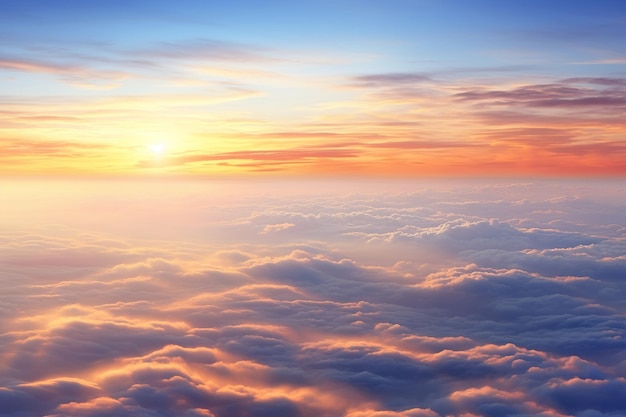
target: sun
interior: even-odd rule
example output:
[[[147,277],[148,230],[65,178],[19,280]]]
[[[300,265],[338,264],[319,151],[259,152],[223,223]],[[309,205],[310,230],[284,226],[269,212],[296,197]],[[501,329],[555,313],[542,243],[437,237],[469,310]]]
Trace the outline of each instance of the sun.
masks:
[[[165,150],[165,146],[161,143],[156,143],[148,145],[148,148],[154,155],[159,156],[163,154]]]

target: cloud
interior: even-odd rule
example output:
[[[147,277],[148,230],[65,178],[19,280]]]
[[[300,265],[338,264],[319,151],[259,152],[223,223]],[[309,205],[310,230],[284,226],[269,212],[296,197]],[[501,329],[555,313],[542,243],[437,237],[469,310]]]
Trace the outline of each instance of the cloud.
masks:
[[[186,155],[174,156],[160,162],[159,166],[180,166],[201,163],[210,163],[219,164],[223,166],[231,166],[242,167],[254,170],[261,170],[273,167],[278,170],[286,169],[291,166],[301,164],[310,165],[322,160],[349,158],[353,159],[359,156],[360,152],[353,149],[316,148],[312,149],[279,149],[225,152],[212,154],[190,153]],[[137,165],[143,168],[152,166],[154,161],[142,161]],[[231,162],[229,161],[250,161],[248,162]]]
[[[54,159],[58,161],[62,159],[69,161],[79,158],[97,158],[103,151],[110,150],[113,146],[103,143],[89,143],[73,141],[38,140],[25,138],[19,139],[6,139],[0,142],[0,160],[7,164],[23,164],[27,161],[40,161],[44,159]]]
[[[622,87],[626,87],[626,79],[620,78],[594,77],[579,77],[575,78],[569,78],[562,81],[564,83],[581,84],[602,85],[600,86],[615,87],[617,88]]]
[[[620,183],[490,183],[346,184],[350,192],[343,192],[340,184],[308,184],[304,193],[280,192],[275,183],[255,198],[261,184],[231,183],[226,188],[237,197],[219,194],[214,184],[158,183],[159,193],[148,193],[146,183],[127,184],[126,217],[123,221],[108,209],[105,183],[85,194],[49,182],[49,191],[67,197],[64,214],[54,217],[66,227],[47,228],[32,217],[37,234],[8,228],[0,238],[0,283],[3,287],[0,376],[1,416],[49,415],[54,416],[275,416],[428,417],[452,415],[616,416],[625,408],[620,396],[626,370],[623,272],[625,228]],[[114,232],[146,215],[145,207],[184,218],[165,238],[154,239]],[[77,235],[77,212],[93,199],[89,215],[97,218],[89,234]],[[19,193],[14,192],[15,204],[26,205]]]
[[[152,47],[131,51],[130,55],[152,59],[159,61],[164,59],[187,60],[195,60],[204,62],[213,60],[231,62],[265,62],[277,59],[269,57],[270,49],[258,46],[213,39],[192,39],[181,42],[162,42]]]
[[[455,95],[458,101],[473,102],[479,102],[483,105],[488,105],[536,108],[552,107],[564,109],[584,107],[588,108],[601,107],[609,107],[606,111],[613,111],[626,104],[626,93],[623,88],[625,80],[620,78],[611,79],[607,78],[571,78],[550,84],[527,85],[507,90],[477,90],[461,92]],[[595,88],[599,86],[605,89]]]
[[[171,78],[189,78],[188,72],[199,65],[210,63],[269,63],[281,60],[272,56],[277,54],[270,49],[258,46],[213,39],[196,38],[177,42],[163,42],[132,49],[107,43],[99,44],[96,49],[91,45],[77,42],[68,48],[59,48],[44,41],[39,40],[36,54],[31,49],[21,48],[19,42],[12,52],[0,56],[0,69],[17,72],[50,74],[65,82],[77,87],[86,88],[110,89],[120,87],[123,81],[147,77],[156,79],[166,75]],[[234,69],[226,75],[223,71],[221,76],[242,79],[251,74]],[[252,74],[272,74],[260,69]]]
[[[381,74],[376,74],[364,75],[353,77],[351,84],[358,87],[373,88],[389,87],[398,86],[403,86],[428,82],[433,82],[429,75],[418,73],[383,73]]]
[[[459,148],[471,148],[475,146],[471,144],[462,142],[431,141],[418,140],[409,140],[405,141],[398,141],[380,142],[368,144],[367,146],[372,148],[393,149],[403,149],[407,150],[424,149],[436,149]]]
[[[293,223],[282,223],[278,224],[274,224],[266,225],[262,232],[260,233],[265,234],[273,232],[279,232],[295,226]]]
[[[560,175],[565,171],[573,175],[616,175],[623,171],[623,145],[618,133],[624,124],[620,114],[625,104],[624,79],[617,77],[576,77],[557,79],[545,77],[542,81],[504,78],[496,82],[490,81],[487,86],[477,70],[463,72],[458,69],[443,69],[426,73],[383,73],[346,77],[345,82],[357,96],[342,105],[354,113],[366,114],[373,129],[386,132],[388,145],[371,143],[363,154],[375,156],[381,162],[390,158],[397,162],[388,168],[398,172],[428,172],[437,165],[436,173],[454,172],[460,165],[473,172],[505,172],[515,175],[539,174]],[[364,123],[360,117],[344,116],[342,129],[348,121],[354,126]],[[412,129],[400,129],[401,123],[417,122]],[[405,155],[382,150],[395,148],[409,152]],[[569,171],[571,166],[577,166],[578,172]],[[466,78],[458,78],[460,71]],[[387,120],[397,123],[386,125]],[[414,163],[408,165],[409,156]]]
[[[0,398],[3,404],[0,415],[5,416],[11,416],[32,415],[36,414],[45,415],[59,405],[66,403],[78,401],[86,401],[98,395],[100,391],[98,387],[89,382],[73,378],[59,378],[29,383],[3,387],[0,391]]]
[[[57,76],[62,80],[75,86],[87,88],[102,88],[106,89],[118,87],[122,81],[135,76],[126,70],[100,69],[91,68],[80,63],[76,63],[60,61],[45,61],[37,59],[30,59],[26,57],[13,58],[6,56],[0,56],[0,69],[20,72],[43,73]]]

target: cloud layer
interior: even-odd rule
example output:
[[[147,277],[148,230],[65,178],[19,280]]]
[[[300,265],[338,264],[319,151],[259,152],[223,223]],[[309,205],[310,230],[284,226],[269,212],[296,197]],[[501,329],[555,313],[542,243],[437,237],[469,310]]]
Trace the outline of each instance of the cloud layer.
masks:
[[[484,184],[459,182],[435,184],[349,184],[357,192],[345,193],[339,184],[308,184],[304,192],[282,192],[274,186],[234,183],[223,194],[206,185],[154,184],[161,192],[152,194],[148,183],[136,183],[122,193],[118,184],[99,184],[99,191],[76,194],[50,182],[46,187],[75,195],[40,213],[30,195],[11,191],[16,211],[33,214],[30,225],[16,224],[9,209],[0,219],[5,231],[0,238],[0,277],[3,289],[0,307],[0,416],[338,416],[361,417],[506,416],[620,416],[626,408],[626,356],[625,321],[626,222],[622,186],[615,183],[546,183]],[[125,200],[123,218],[109,209]]]

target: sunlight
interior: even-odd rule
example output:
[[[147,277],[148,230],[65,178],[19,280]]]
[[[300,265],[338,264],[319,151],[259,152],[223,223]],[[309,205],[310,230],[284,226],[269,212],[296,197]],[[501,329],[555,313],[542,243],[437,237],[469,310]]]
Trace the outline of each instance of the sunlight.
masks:
[[[163,154],[165,150],[165,146],[161,143],[156,143],[148,145],[148,148],[154,155],[159,156]]]

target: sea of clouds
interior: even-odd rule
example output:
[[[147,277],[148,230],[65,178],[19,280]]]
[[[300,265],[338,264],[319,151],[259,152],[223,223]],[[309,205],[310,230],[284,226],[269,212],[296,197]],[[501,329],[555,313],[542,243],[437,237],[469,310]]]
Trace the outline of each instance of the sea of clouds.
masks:
[[[626,416],[626,186],[616,181],[440,182],[288,182],[280,183],[142,181],[59,182],[30,180],[2,184],[4,204],[0,217],[0,416],[116,416],[310,417],[561,416]]]

